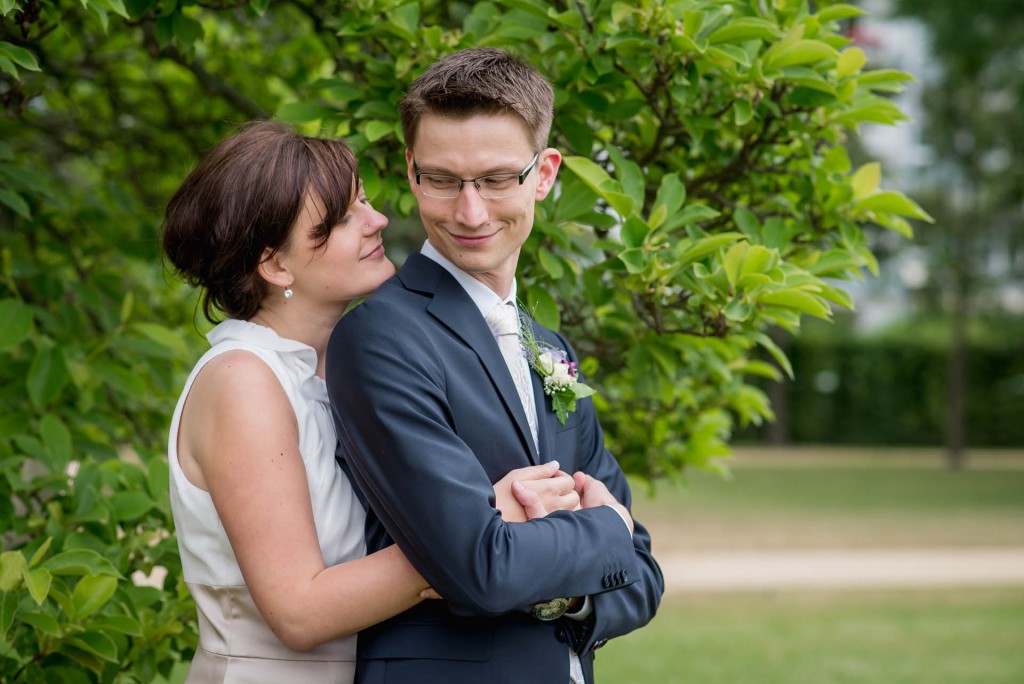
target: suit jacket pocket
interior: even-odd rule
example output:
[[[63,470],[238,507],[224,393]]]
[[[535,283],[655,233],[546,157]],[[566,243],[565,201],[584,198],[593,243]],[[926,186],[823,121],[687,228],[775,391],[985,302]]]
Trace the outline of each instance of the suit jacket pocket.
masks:
[[[359,655],[360,659],[382,659],[411,658],[484,662],[491,658],[493,635],[493,629],[485,626],[473,627],[463,627],[439,624],[402,624],[391,626],[374,634],[370,639],[364,639],[364,633],[360,634]]]

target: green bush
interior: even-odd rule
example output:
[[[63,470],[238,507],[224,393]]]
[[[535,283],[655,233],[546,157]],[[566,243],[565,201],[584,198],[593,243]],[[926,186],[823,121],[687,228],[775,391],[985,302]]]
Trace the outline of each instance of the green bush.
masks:
[[[167,501],[166,426],[185,372],[203,345],[194,331],[195,297],[163,274],[156,245],[161,206],[199,156],[238,122],[273,114],[315,132],[344,135],[359,154],[361,174],[371,200],[401,217],[412,212],[395,106],[409,80],[444,52],[474,45],[507,45],[548,73],[556,89],[555,144],[567,153],[559,189],[538,211],[538,224],[521,260],[521,289],[538,320],[566,330],[585,358],[584,370],[597,390],[609,442],[627,471],[651,477],[674,474],[725,453],[733,427],[770,418],[769,402],[754,382],[777,371],[757,356],[765,349],[786,369],[789,363],[765,332],[774,325],[795,331],[804,313],[823,318],[850,300],[833,282],[876,268],[862,229],[872,222],[909,236],[908,220],[929,218],[912,200],[883,188],[877,163],[854,169],[843,147],[847,133],[865,123],[891,124],[903,116],[887,98],[910,76],[891,70],[863,71],[865,57],[841,32],[843,20],[861,13],[854,6],[796,0],[693,0],[555,3],[527,0],[464,3],[408,0],[203,2],[192,0],[0,0],[0,315],[0,505],[4,550],[0,560],[0,680],[155,682],[195,648],[194,613],[182,584]],[[159,566],[168,574],[157,587],[136,586],[131,577]]]
[[[909,336],[902,339],[887,338],[878,340],[801,338],[793,341],[789,353],[796,378],[785,387],[789,438],[794,442],[834,444],[943,446],[947,419],[947,388],[948,346]],[[967,440],[971,447],[1021,447],[1024,443],[1024,356],[1020,348],[974,344],[967,352]]]

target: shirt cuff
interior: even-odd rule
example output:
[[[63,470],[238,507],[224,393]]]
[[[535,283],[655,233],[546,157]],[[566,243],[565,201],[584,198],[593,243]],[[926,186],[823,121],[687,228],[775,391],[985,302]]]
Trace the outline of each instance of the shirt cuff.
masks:
[[[578,611],[573,613],[567,612],[565,613],[564,617],[578,621],[584,621],[594,612],[593,603],[589,595],[584,597],[584,602],[582,607]]]
[[[609,507],[618,514],[620,518],[626,526],[631,536],[632,535],[632,531],[630,527],[630,523],[617,507],[613,506],[609,504],[603,504]]]

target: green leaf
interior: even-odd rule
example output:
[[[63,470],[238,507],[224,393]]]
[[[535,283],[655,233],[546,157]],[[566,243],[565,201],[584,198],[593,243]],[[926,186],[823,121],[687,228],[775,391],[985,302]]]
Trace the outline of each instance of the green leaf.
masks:
[[[16,299],[2,299],[0,303],[0,321],[5,321],[0,327],[0,350],[10,349],[18,345],[31,334],[33,317],[31,308]]]
[[[45,414],[40,421],[40,432],[43,443],[51,456],[50,462],[55,464],[62,468],[70,461],[72,453],[72,441],[71,434],[60,418],[53,414]]]
[[[732,45],[722,45],[718,47],[711,47],[705,52],[709,59],[714,58],[719,60],[723,63],[728,62],[733,62],[744,67],[750,67],[750,57],[747,52],[739,47]]]
[[[36,612],[22,611],[18,616],[20,621],[31,626],[36,630],[52,637],[61,637],[61,632],[60,626],[55,618],[48,614]]]
[[[5,55],[0,54],[0,70],[8,74],[15,79],[20,79],[20,74],[18,69],[11,59]]]
[[[791,309],[827,320],[831,319],[831,312],[829,308],[820,298],[806,292],[798,290],[785,290],[783,291],[763,294],[757,298],[758,303],[783,307]]]
[[[564,273],[564,267],[560,259],[549,250],[542,246],[538,251],[539,260],[543,269],[554,279],[560,279]]]
[[[190,46],[203,38],[204,32],[202,25],[196,20],[178,11],[173,15],[172,24],[173,35],[182,46]]]
[[[629,196],[633,207],[642,207],[644,203],[646,180],[642,171],[636,162],[625,157],[617,147],[611,147],[607,150],[615,166],[617,178],[621,184],[625,194]]]
[[[18,606],[20,597],[15,591],[0,591],[0,639],[5,638],[12,625]]]
[[[180,332],[159,324],[147,322],[136,322],[131,324],[131,329],[140,333],[151,341],[173,353],[179,358],[185,357],[189,353],[184,339]]]
[[[147,488],[151,496],[155,500],[159,501],[162,497],[168,496],[169,488],[169,467],[168,462],[164,459],[151,459],[147,465]]]
[[[529,291],[528,306],[530,315],[540,324],[552,330],[557,330],[560,325],[560,314],[558,304],[551,294],[542,288],[532,287]]]
[[[16,0],[0,0],[0,16],[5,16],[13,10],[16,4]]]
[[[934,219],[915,202],[901,193],[894,191],[882,191],[862,198],[855,203],[856,207],[863,210],[889,212],[932,223]]]
[[[661,228],[661,230],[669,231],[679,227],[712,219],[720,215],[720,212],[704,205],[700,204],[690,204],[680,212],[668,218],[666,222]]]
[[[640,273],[647,267],[648,257],[644,250],[637,248],[623,250],[618,256],[625,266],[629,273]]]
[[[799,40],[794,44],[779,51],[764,68],[769,69],[779,69],[786,67],[814,63],[825,59],[837,57],[838,53],[835,48],[823,42],[815,40]]]
[[[747,235],[753,237],[758,235],[760,231],[760,224],[755,214],[745,207],[737,207],[734,214],[734,218],[737,226]]]
[[[734,113],[734,120],[737,126],[742,126],[748,123],[754,116],[754,110],[749,101],[739,99],[735,100],[733,109]]]
[[[879,187],[881,180],[881,168],[879,162],[872,162],[863,165],[855,172],[851,180],[851,186],[854,192],[854,198],[859,199],[875,193]]]
[[[845,78],[859,72],[863,66],[867,63],[867,58],[862,49],[855,47],[850,47],[842,52],[837,61],[837,76],[840,78]]]
[[[72,637],[65,638],[64,643],[87,652],[109,662],[118,662],[117,648],[112,639],[105,634],[98,632],[85,632]]]
[[[677,255],[677,263],[684,264],[695,261],[725,246],[746,237],[741,233],[729,232],[715,235],[699,239],[692,244],[681,244],[684,249]]]
[[[901,84],[904,82],[911,82],[916,80],[913,76],[905,72],[892,69],[880,69],[873,70],[860,74],[857,80],[859,84],[872,87],[881,86],[888,86],[894,84]]]
[[[782,34],[775,24],[767,20],[751,17],[742,17],[730,21],[720,28],[712,32],[707,38],[708,42],[712,45],[723,43],[743,43],[754,39],[770,41],[779,38]]]
[[[106,575],[121,578],[120,573],[109,560],[93,550],[80,548],[63,552],[54,556],[43,563],[43,567],[47,568],[55,575],[80,575],[84,574],[99,575]]]
[[[589,187],[601,197],[606,200],[621,217],[626,217],[633,211],[633,199],[625,193],[621,184],[613,179],[603,168],[588,158],[576,156],[565,157],[566,166],[574,173]]]
[[[791,363],[786,355],[783,351],[767,334],[758,331],[753,334],[754,339],[773,357],[790,379],[795,378]]]
[[[684,29],[686,35],[695,39],[699,34],[706,18],[706,13],[702,11],[690,10],[686,10],[683,15]]]
[[[641,247],[650,231],[650,227],[641,219],[634,214],[628,218],[622,228],[621,234],[623,243],[627,248],[634,248]]]
[[[52,575],[46,568],[38,567],[34,569],[25,571],[24,578],[25,582],[30,594],[37,604],[41,605],[48,596],[52,580]]]
[[[375,142],[385,137],[394,133],[394,124],[390,122],[374,120],[368,122],[365,128],[365,134],[369,142]]]
[[[567,167],[574,173],[588,186],[601,197],[610,188],[621,192],[622,188],[603,168],[588,158],[576,156],[568,156],[564,160]]]
[[[0,40],[0,55],[5,55],[16,64],[25,69],[32,71],[39,71],[40,69],[34,55],[26,49]]]
[[[8,551],[0,554],[0,591],[8,592],[12,590],[20,584],[23,577],[27,570],[27,564],[25,559],[20,551]]]
[[[11,209],[20,216],[27,219],[31,218],[31,211],[27,202],[19,195],[5,188],[0,188],[0,202]]]
[[[79,620],[90,615],[107,603],[114,593],[117,587],[117,578],[106,575],[88,575],[81,578],[76,585],[72,596],[75,612],[75,618]]]
[[[816,16],[819,21],[823,23],[825,22],[834,21],[861,16],[865,14],[864,10],[853,5],[847,4],[836,4],[825,8],[818,12]]]
[[[102,5],[113,11],[120,16],[126,19],[130,18],[129,14],[124,4],[123,0],[92,0],[93,3]]]
[[[116,520],[121,521],[129,521],[140,517],[152,508],[154,503],[152,499],[146,494],[141,492],[129,492],[117,492],[110,497],[110,503]]]
[[[61,391],[68,382],[69,377],[63,351],[59,348],[40,347],[29,369],[26,382],[30,398],[37,407],[43,407],[49,404]]]
[[[142,636],[143,632],[140,623],[133,617],[126,615],[100,615],[89,622],[89,627],[104,632],[114,632],[131,636]]]
[[[732,245],[723,258],[723,264],[728,282],[734,286],[740,276],[742,264],[750,247],[749,243],[745,241],[741,241]]]
[[[679,210],[685,200],[686,194],[685,187],[680,180],[678,172],[672,172],[664,176],[659,186],[657,194],[654,203],[654,209],[664,207],[668,215],[673,214]]]
[[[249,5],[255,12],[258,16],[263,16],[266,12],[269,6],[270,0],[250,0]]]
[[[285,104],[281,105],[275,113],[275,118],[285,121],[301,123],[315,121],[336,116],[340,113],[338,109],[325,105],[311,103],[295,102]]]
[[[28,567],[32,568],[39,564],[39,563],[46,554],[51,546],[53,539],[52,537],[48,537],[42,545],[37,549],[28,563]]]

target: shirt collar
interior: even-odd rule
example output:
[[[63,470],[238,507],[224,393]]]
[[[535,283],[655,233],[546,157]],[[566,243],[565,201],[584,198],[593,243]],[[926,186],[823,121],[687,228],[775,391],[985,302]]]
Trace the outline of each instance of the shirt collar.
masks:
[[[503,299],[487,286],[458,267],[444,256],[427,240],[421,250],[421,254],[435,262],[449,272],[465,290],[479,310],[482,316],[486,316],[495,305],[510,303],[516,306],[517,285],[514,279],[508,298]]]

